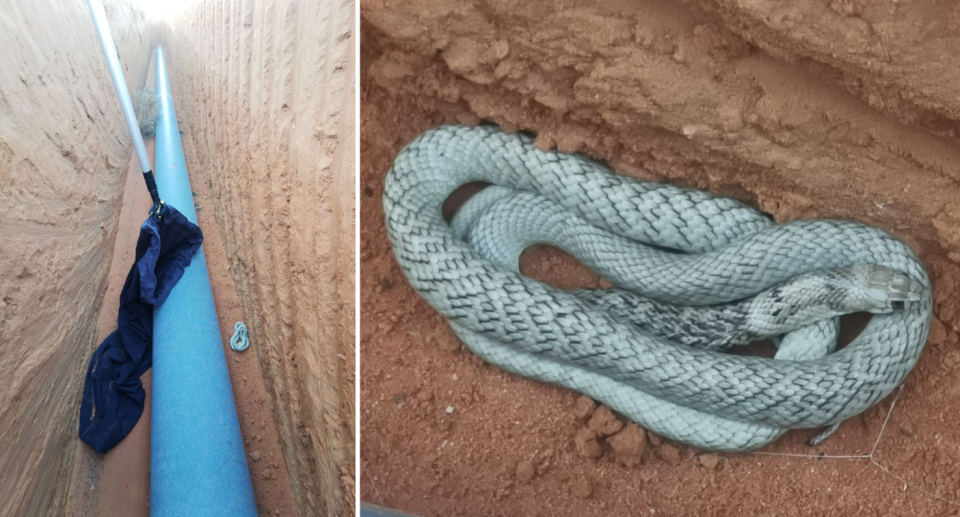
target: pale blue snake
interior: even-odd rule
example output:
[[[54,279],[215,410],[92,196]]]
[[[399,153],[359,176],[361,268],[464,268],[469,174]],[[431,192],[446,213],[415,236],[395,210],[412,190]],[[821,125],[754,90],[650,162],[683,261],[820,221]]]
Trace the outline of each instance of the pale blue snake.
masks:
[[[494,127],[445,126],[420,135],[400,153],[386,179],[384,202],[388,234],[396,257],[410,284],[443,316],[471,351],[505,370],[587,394],[660,435],[709,450],[747,450],[767,444],[790,428],[830,427],[865,410],[894,390],[912,369],[924,348],[931,317],[931,282],[917,257],[906,245],[878,229],[852,222],[819,220],[777,225],[752,208],[704,192],[624,178],[588,158],[538,150],[529,136],[507,134]],[[533,242],[560,246],[615,284],[618,290],[567,292],[520,275],[516,264],[520,251]],[[756,338],[796,329],[783,340],[776,359],[730,355],[721,350]],[[876,313],[865,329],[851,344],[834,353],[837,315],[864,310]],[[441,216],[442,203],[459,186],[480,180],[503,188],[487,188],[463,207],[451,226]]]

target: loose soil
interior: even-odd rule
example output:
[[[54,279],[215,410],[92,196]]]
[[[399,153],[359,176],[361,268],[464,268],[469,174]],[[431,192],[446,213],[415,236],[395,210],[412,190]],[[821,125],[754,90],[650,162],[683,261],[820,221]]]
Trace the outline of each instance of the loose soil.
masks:
[[[819,197],[798,201],[787,186],[777,198],[779,177],[723,166],[709,179],[702,171],[703,163],[665,157],[697,151],[673,148],[662,134],[641,151],[607,143],[603,136],[623,137],[607,125],[591,126],[599,135],[572,146],[614,164],[627,175],[694,185],[753,204],[771,212],[779,220],[825,216],[858,218],[892,231],[918,249],[935,282],[937,314],[928,346],[891,412],[892,396],[867,412],[847,421],[832,438],[816,448],[804,444],[814,431],[794,431],[762,452],[815,456],[793,457],[747,454],[708,454],[652,436],[574,392],[513,376],[485,363],[463,347],[444,322],[407,284],[394,259],[386,236],[382,207],[383,180],[397,152],[418,133],[443,123],[477,123],[480,119],[470,102],[436,98],[455,87],[481,95],[492,90],[515,102],[512,93],[454,77],[437,56],[393,41],[365,23],[361,49],[360,299],[361,397],[361,500],[425,516],[740,515],[960,515],[960,385],[955,292],[960,278],[955,264],[935,241],[929,220],[915,214],[899,214],[898,226],[873,213],[859,218],[854,206]],[[602,287],[602,280],[560,251],[540,246],[523,254],[522,269],[528,275],[562,288]],[[491,119],[513,129],[552,128],[554,134],[537,137],[546,148],[561,144],[569,119],[530,104],[486,105]],[[845,180],[855,192],[870,179],[851,170]],[[400,72],[395,84],[373,81],[390,70]],[[875,459],[841,459],[828,456],[869,454],[876,443]],[[402,18],[380,11],[378,20],[398,24]],[[416,80],[405,80],[410,67],[416,71]]]

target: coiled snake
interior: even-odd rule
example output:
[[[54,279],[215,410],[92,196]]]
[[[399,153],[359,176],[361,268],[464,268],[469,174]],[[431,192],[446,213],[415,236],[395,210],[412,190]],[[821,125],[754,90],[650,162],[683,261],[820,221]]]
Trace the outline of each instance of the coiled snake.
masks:
[[[909,247],[879,229],[847,221],[816,220],[777,225],[749,206],[699,191],[625,178],[587,157],[538,150],[529,136],[505,133],[493,126],[443,126],[420,135],[399,153],[386,179],[384,197],[387,232],[396,257],[411,286],[442,315],[467,347],[490,363],[523,376],[563,386],[597,399],[649,430],[683,443],[710,450],[746,451],[770,443],[790,428],[831,427],[824,437],[845,419],[864,411],[894,390],[912,369],[925,346],[932,312],[930,278]],[[615,289],[565,291],[520,275],[517,263],[520,252],[534,242],[559,246],[615,284]],[[874,312],[873,318],[851,344],[835,352],[838,315],[858,311]],[[451,225],[442,218],[441,205],[456,188],[477,181],[493,184],[462,207]],[[723,349],[787,332],[775,359],[727,354]]]

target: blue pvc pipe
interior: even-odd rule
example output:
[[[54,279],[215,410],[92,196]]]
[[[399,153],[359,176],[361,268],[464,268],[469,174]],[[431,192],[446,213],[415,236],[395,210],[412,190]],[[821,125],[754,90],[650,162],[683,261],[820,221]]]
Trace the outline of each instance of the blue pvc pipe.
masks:
[[[202,246],[164,303],[154,309],[153,367],[150,498],[151,516],[207,515],[256,516],[257,512],[222,341],[204,254]],[[157,120],[155,162],[156,180],[161,198],[196,224],[197,220],[162,48],[157,47]]]

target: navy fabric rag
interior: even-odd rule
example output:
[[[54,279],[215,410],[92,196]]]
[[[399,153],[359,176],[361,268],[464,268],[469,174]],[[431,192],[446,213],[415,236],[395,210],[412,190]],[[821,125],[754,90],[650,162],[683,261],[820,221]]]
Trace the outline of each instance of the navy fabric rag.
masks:
[[[98,452],[105,453],[121,441],[133,428],[142,415],[145,393],[140,378],[152,365],[153,307],[163,302],[189,265],[193,254],[200,248],[203,238],[200,229],[172,207],[167,205],[161,219],[152,215],[142,224],[136,248],[135,261],[128,274],[120,295],[118,329],[109,335],[97,349],[90,360],[80,410],[79,437]]]

